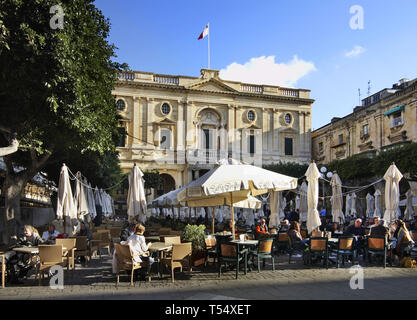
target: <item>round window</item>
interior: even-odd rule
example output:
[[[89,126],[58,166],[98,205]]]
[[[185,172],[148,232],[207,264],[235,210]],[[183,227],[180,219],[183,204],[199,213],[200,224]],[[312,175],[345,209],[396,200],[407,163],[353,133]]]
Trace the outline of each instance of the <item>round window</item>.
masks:
[[[161,108],[161,110],[164,115],[168,115],[170,113],[171,109],[170,105],[168,103],[164,103]]]
[[[248,120],[252,122],[255,121],[256,116],[254,111],[250,110],[249,112],[248,110],[247,118],[248,116]]]
[[[116,103],[117,108],[119,111],[123,111],[125,108],[125,102],[123,100],[119,99]]]
[[[285,123],[289,125],[291,123],[292,119],[290,114],[286,114],[285,117]]]

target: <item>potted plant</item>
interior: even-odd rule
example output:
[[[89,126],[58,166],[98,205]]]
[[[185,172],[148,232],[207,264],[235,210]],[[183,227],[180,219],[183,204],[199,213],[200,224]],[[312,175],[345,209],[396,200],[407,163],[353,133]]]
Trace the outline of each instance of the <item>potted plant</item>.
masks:
[[[183,242],[192,242],[192,258],[193,266],[197,266],[204,263],[205,259],[205,251],[204,253],[205,245],[205,231],[206,225],[193,225],[187,224],[184,229],[182,237]]]

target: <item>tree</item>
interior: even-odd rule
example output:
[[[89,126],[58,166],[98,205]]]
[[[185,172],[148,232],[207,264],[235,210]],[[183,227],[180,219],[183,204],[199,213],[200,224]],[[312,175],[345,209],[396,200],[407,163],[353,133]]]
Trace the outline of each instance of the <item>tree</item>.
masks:
[[[282,174],[297,178],[304,176],[304,175],[308,168],[308,164],[301,164],[293,162],[290,162],[284,163],[280,161],[279,163],[269,165],[265,165],[264,168],[265,169],[276,172]]]
[[[91,0],[67,0],[58,2],[64,13],[62,29],[53,27],[51,23],[55,16],[50,13],[51,8],[57,4],[57,0],[0,0],[0,102],[2,137],[1,145],[8,145],[10,140],[10,132],[15,132],[20,145],[18,151],[3,158],[7,168],[3,189],[5,196],[5,215],[7,230],[6,242],[20,228],[20,195],[26,183],[39,171],[48,166],[61,163],[77,155],[115,153],[114,138],[117,134],[117,111],[114,99],[111,93],[116,79],[116,72],[128,67],[111,61],[115,54],[115,47],[107,41],[110,28],[110,23],[94,5]],[[16,174],[13,169],[17,164],[25,169]]]

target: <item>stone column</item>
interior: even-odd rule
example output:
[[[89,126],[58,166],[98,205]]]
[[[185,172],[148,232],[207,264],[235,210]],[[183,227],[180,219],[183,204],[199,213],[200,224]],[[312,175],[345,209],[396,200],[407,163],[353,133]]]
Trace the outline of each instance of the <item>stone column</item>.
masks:
[[[153,115],[155,111],[154,99],[151,98],[147,100],[147,140],[148,144],[154,144],[153,137]]]
[[[141,98],[139,97],[134,97],[133,99],[132,118],[132,136],[135,138],[132,138],[132,147],[138,147],[140,144],[141,137],[140,130],[140,110],[141,110],[140,106],[141,102]]]
[[[273,145],[272,150],[275,154],[275,155],[279,154],[282,148],[281,147],[281,143],[279,139],[279,127],[280,129],[279,118],[280,114],[279,110],[275,108],[274,110],[273,108],[273,139],[272,137]]]
[[[184,110],[185,107],[186,109],[187,103],[185,100],[178,100],[177,121],[177,142],[175,148],[177,156],[177,163],[180,164],[185,164],[185,136],[184,138],[185,131]]]
[[[228,144],[227,151],[232,154],[232,157],[235,157],[236,150],[235,139],[235,131],[236,127],[235,126],[235,106],[233,105],[228,105],[228,117],[227,121],[228,137]]]

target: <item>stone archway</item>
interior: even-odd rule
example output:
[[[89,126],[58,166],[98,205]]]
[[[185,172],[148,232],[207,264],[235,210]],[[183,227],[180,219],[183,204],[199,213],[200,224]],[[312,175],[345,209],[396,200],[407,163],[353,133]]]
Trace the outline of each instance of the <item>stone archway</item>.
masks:
[[[160,174],[161,182],[161,183],[157,191],[157,196],[160,196],[169,192],[173,190],[175,190],[175,186],[176,186],[174,178],[169,174],[163,173],[164,174]]]

